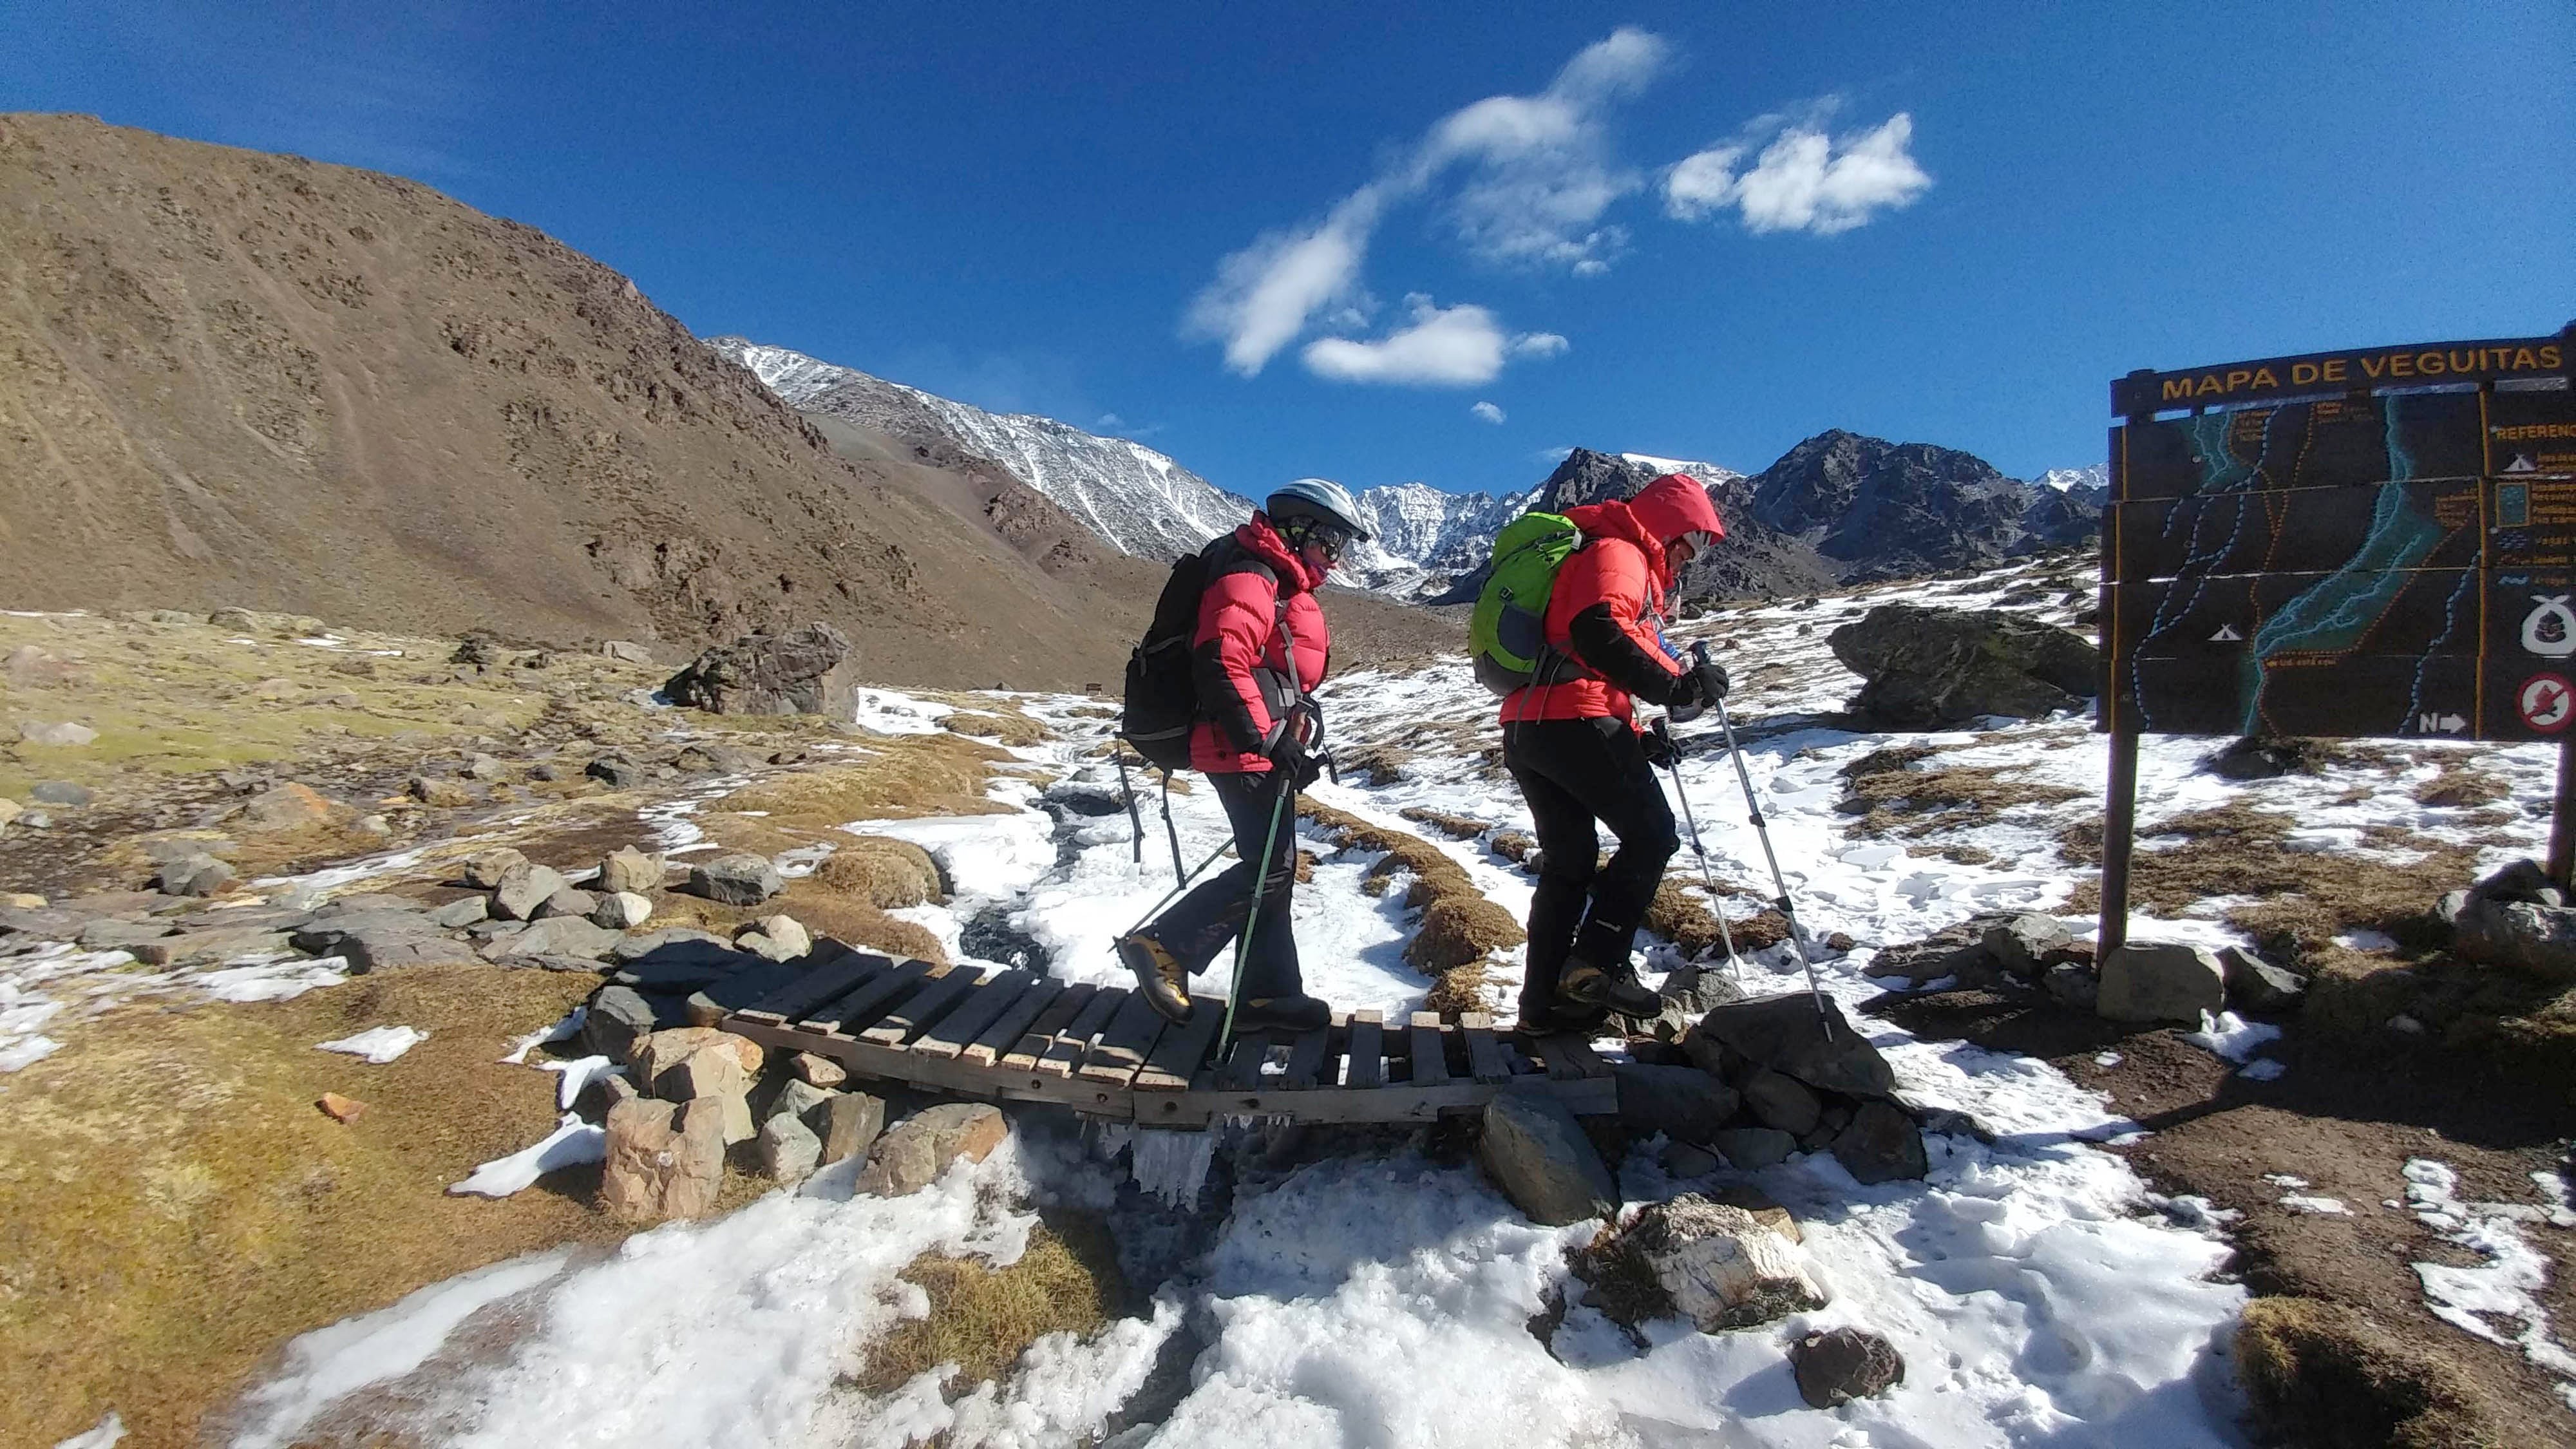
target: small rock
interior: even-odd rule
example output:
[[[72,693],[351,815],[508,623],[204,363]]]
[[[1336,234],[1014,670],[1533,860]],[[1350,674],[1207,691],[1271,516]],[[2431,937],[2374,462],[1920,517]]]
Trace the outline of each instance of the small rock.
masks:
[[[1765,1068],[1756,1070],[1745,1077],[1742,1087],[1746,1108],[1761,1124],[1800,1138],[1814,1130],[1823,1112],[1823,1105],[1806,1086],[1785,1074]]]
[[[2126,944],[2115,948],[2101,964],[2096,1012],[2106,1019],[2135,1022],[2197,1022],[2203,1010],[2215,1014],[2225,1006],[2225,973],[2215,954],[2205,948],[2179,944]]]
[[[593,922],[607,929],[624,931],[643,925],[653,914],[653,904],[644,896],[630,891],[616,891],[599,897],[590,917]]]
[[[1723,1155],[1731,1166],[1750,1171],[1777,1165],[1797,1150],[1797,1141],[1791,1134],[1771,1128],[1755,1127],[1740,1127],[1718,1131],[1710,1145]]]
[[[868,1153],[882,1131],[886,1103],[882,1099],[862,1092],[835,1093],[817,1108],[810,1123],[822,1138],[821,1165],[826,1165]]]
[[[1790,1349],[1789,1356],[1800,1394],[1812,1408],[1831,1409],[1860,1398],[1874,1397],[1904,1380],[1904,1360],[1890,1341],[1878,1334],[1849,1326],[1804,1335]]]
[[[94,794],[88,788],[72,782],[58,781],[37,781],[28,792],[30,800],[43,804],[74,808],[86,807],[94,800]]]
[[[1831,1144],[1832,1154],[1859,1183],[1872,1184],[1902,1179],[1922,1179],[1928,1172],[1928,1160],[1920,1129],[1909,1116],[1887,1101],[1864,1101],[1836,1133]]]
[[[2296,1011],[2302,1003],[2308,983],[2303,976],[2273,965],[2241,947],[2229,946],[2218,951],[2229,999],[2245,1010],[2263,1014],[2285,1014]]]
[[[1533,1221],[1546,1226],[1559,1226],[1614,1213],[1619,1200],[1617,1186],[1599,1153],[1570,1110],[1552,1096],[1504,1091],[1490,1100],[1482,1115],[1483,1129],[1478,1149],[1479,1161],[1504,1194]]]
[[[489,890],[497,888],[511,869],[528,863],[525,856],[515,848],[495,847],[477,853],[467,859],[462,873],[465,883],[478,889]]]
[[[2427,1027],[2419,1020],[2409,1015],[2401,1013],[2390,1018],[2387,1024],[2390,1030],[2411,1037],[2420,1037],[2427,1034]]]
[[[609,658],[626,663],[649,665],[654,661],[648,646],[631,641],[611,640],[600,645],[600,653]]]
[[[596,993],[589,1005],[582,1030],[582,1043],[588,1054],[603,1055],[617,1062],[627,1062],[636,1043],[660,1027],[653,1005],[639,992],[627,986],[611,985]]]
[[[23,720],[19,727],[19,736],[22,742],[41,746],[77,748],[91,744],[98,738],[98,731],[74,722],[43,723]]]
[[[812,939],[805,927],[788,915],[774,915],[755,922],[736,937],[735,944],[738,949],[756,954],[773,961],[791,961],[808,954],[812,948]]]
[[[81,928],[76,938],[76,944],[87,950],[98,951],[135,948],[169,935],[170,927],[164,922],[136,922],[106,918],[90,922]]]
[[[572,1109],[586,1120],[602,1121],[618,1102],[642,1098],[642,1092],[625,1072],[611,1071],[593,1075],[585,1084]]]
[[[2093,1013],[2097,1007],[2099,984],[2095,968],[2076,962],[2065,962],[2048,968],[2041,981],[2044,991],[2059,1004],[2073,1010]]]
[[[819,1136],[796,1115],[783,1111],[772,1116],[761,1126],[758,1136],[758,1149],[763,1171],[775,1181],[794,1182],[808,1176],[820,1165],[822,1142]]]
[[[606,1157],[602,1178],[602,1206],[625,1221],[644,1223],[675,1217],[699,1217],[715,1209],[721,1187],[725,1145],[722,1114],[695,1103],[680,1105],[640,1097],[613,1105],[606,1116]]]
[[[1826,1306],[1827,1296],[1807,1271],[1801,1247],[1748,1211],[1694,1193],[1647,1206],[1622,1236],[1623,1245],[1641,1261],[1670,1296],[1677,1310],[1705,1333],[1742,1328]]]
[[[817,1054],[799,1051],[792,1054],[788,1062],[789,1068],[798,1079],[820,1088],[831,1089],[841,1087],[848,1079],[848,1071],[841,1063]]]
[[[1722,1046],[1734,1055],[1795,1078],[1812,1087],[1856,1097],[1884,1097],[1893,1090],[1894,1076],[1884,1057],[1845,1018],[1837,1002],[1801,991],[1716,1007],[1706,1014],[1685,1039],[1684,1046],[1705,1068],[1705,1049],[1692,1050],[1693,1041]]]
[[[19,910],[43,910],[47,904],[45,897],[32,893],[18,892],[0,893],[0,907]]]
[[[877,1139],[856,1181],[855,1192],[883,1196],[907,1195],[931,1184],[958,1158],[980,1163],[1006,1137],[1007,1122],[998,1109],[986,1104],[947,1103],[926,1108]]]
[[[1985,929],[1982,942],[1986,950],[2006,972],[2024,981],[2034,980],[2050,965],[2063,959],[2074,944],[2073,931],[2055,917],[2034,913],[2021,913]]]
[[[612,788],[628,788],[642,783],[645,778],[644,771],[633,762],[617,756],[609,755],[592,759],[584,768],[584,775],[603,781]]]
[[[327,1091],[315,1102],[318,1109],[335,1120],[344,1124],[355,1120],[368,1110],[366,1103]]]
[[[201,853],[164,865],[156,878],[159,888],[167,895],[202,897],[215,894],[236,879],[236,873],[230,865]]]
[[[689,880],[690,893],[726,904],[755,906],[784,890],[784,879],[767,857],[738,852],[692,865]]]
[[[463,785],[453,780],[424,776],[414,776],[407,781],[405,791],[412,798],[430,807],[446,809],[467,807],[475,803],[475,795]]]
[[[566,883],[560,887],[535,908],[530,919],[543,920],[559,917],[587,918],[598,908],[599,896]]]
[[[550,868],[523,860],[506,869],[493,890],[491,901],[493,913],[502,918],[517,920],[535,920],[539,908],[567,884],[560,874]]]
[[[627,1057],[647,1091],[670,1100],[687,1100],[691,1094],[683,1090],[691,1083],[702,1080],[722,1090],[726,1080],[720,1075],[698,1074],[686,1079],[668,1075],[702,1054],[718,1054],[733,1064],[746,1090],[765,1062],[764,1048],[747,1038],[707,1028],[682,1027],[655,1031],[634,1046]],[[666,1076],[671,1087],[681,1095],[664,1091]]]
[[[352,973],[363,974],[410,967],[476,965],[480,960],[467,945],[425,928],[425,917],[416,917],[424,926],[411,930],[373,928],[346,933],[331,950],[347,959]]]
[[[261,831],[278,831],[310,827],[327,823],[335,812],[332,802],[309,787],[299,783],[288,782],[263,791],[242,804],[235,819],[243,828]]]
[[[434,926],[444,930],[460,930],[487,919],[490,905],[486,897],[470,894],[425,912],[424,919]]]
[[[595,885],[602,892],[622,892],[648,896],[660,889],[665,872],[663,858],[630,846],[619,850],[603,858]]]
[[[776,1082],[774,1091],[763,1105],[761,1115],[765,1118],[783,1112],[805,1118],[827,1101],[833,1093],[794,1077],[790,1076]]]
[[[469,778],[487,782],[499,780],[506,776],[507,768],[500,760],[489,754],[478,753],[470,757],[462,772]]]
[[[1661,1156],[1662,1166],[1670,1176],[1683,1179],[1700,1177],[1716,1170],[1722,1165],[1722,1159],[1715,1153],[1682,1141],[1669,1142]]]
[[[1949,926],[1920,941],[1893,944],[1876,950],[1864,972],[1871,977],[1903,979],[1916,985],[1946,977],[1974,978],[1990,970],[1996,962],[1984,939],[1992,921],[1981,918]]]

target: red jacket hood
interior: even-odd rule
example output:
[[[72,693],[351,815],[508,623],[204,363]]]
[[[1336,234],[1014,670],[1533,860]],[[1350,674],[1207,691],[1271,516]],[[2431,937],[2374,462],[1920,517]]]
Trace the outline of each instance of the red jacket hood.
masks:
[[[1263,512],[1256,511],[1248,522],[1234,530],[1235,541],[1277,572],[1282,593],[1306,592],[1318,588],[1325,580],[1324,573],[1309,566],[1298,552],[1290,548]]]
[[[1639,524],[1660,541],[1671,541],[1696,530],[1722,539],[1726,533],[1704,485],[1682,474],[1668,474],[1654,480],[1627,502]]]
[[[1589,540],[1599,538],[1618,538],[1635,546],[1644,558],[1654,594],[1659,597],[1671,589],[1673,581],[1665,560],[1662,540],[1637,516],[1636,500],[1611,501],[1568,508],[1564,515]]]

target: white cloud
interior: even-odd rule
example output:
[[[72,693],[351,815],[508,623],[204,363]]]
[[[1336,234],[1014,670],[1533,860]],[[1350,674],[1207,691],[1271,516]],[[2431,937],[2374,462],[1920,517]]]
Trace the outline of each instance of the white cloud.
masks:
[[[1470,303],[1442,309],[1420,294],[1407,298],[1412,321],[1374,342],[1329,336],[1308,344],[1302,355],[1307,368],[1318,375],[1336,381],[1438,386],[1472,386],[1488,382],[1502,371],[1511,342],[1490,310]]]
[[[1576,54],[1537,96],[1488,96],[1443,118],[1380,173],[1304,228],[1267,234],[1220,262],[1216,278],[1194,299],[1185,318],[1184,335],[1222,340],[1230,369],[1254,376],[1320,313],[1366,307],[1357,285],[1373,230],[1393,203],[1435,191],[1453,172],[1464,176],[1441,201],[1442,213],[1471,255],[1498,264],[1562,266],[1584,276],[1601,274],[1627,245],[1625,229],[1599,224],[1609,205],[1645,185],[1642,177],[1614,161],[1604,116],[1611,104],[1637,93],[1665,68],[1670,48],[1646,31],[1625,27]]]
[[[1510,345],[1511,354],[1520,357],[1545,358],[1560,355],[1569,349],[1571,343],[1562,335],[1545,332],[1535,332],[1515,336]]]
[[[1506,420],[1505,410],[1490,401],[1479,401],[1471,406],[1469,410],[1474,417],[1491,424],[1502,425]]]
[[[1828,102],[1807,122],[1765,116],[1732,141],[1707,148],[1677,163],[1664,177],[1666,212],[1681,220],[1698,220],[1731,207],[1737,210],[1748,232],[1803,231],[1827,236],[1865,225],[1877,212],[1911,205],[1933,182],[1910,155],[1912,123],[1908,113],[1899,113],[1875,129],[1835,138],[1821,128],[1822,112],[1832,109]],[[1750,169],[1738,174],[1737,167],[1765,135],[1771,136]]]

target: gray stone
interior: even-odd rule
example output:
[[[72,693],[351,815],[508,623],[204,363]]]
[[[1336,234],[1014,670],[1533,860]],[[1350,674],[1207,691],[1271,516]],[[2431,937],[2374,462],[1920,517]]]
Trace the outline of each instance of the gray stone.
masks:
[[[479,943],[487,944],[525,932],[529,923],[509,920],[494,920],[488,918],[474,923],[466,928],[467,936]]]
[[[660,889],[665,871],[663,857],[630,846],[619,850],[603,858],[595,885],[601,892],[628,892],[647,896]]]
[[[2077,634],[2008,610],[1956,610],[1893,602],[1874,607],[1861,619],[1834,629],[1827,640],[1837,660],[1868,681],[1852,702],[1851,711],[1881,728],[1914,730],[1969,724],[1986,715],[2033,718],[2077,706],[2097,689],[2099,654],[2093,645]]]
[[[345,934],[332,951],[346,959],[352,972],[362,974],[409,967],[475,965],[482,962],[468,945],[435,933],[389,929],[369,929]]]
[[[1921,1179],[1928,1173],[1928,1160],[1920,1129],[1910,1117],[1889,1102],[1873,1100],[1861,1103],[1832,1139],[1831,1152],[1857,1182],[1872,1184],[1901,1179]]]
[[[2036,980],[2050,965],[2066,959],[2076,943],[2072,930],[2054,917],[2035,913],[2021,913],[1988,928],[1983,934],[1984,947],[2004,971],[2024,981]]]
[[[1743,999],[1744,991],[1719,968],[1684,961],[1672,970],[1658,988],[1658,992],[1669,1004],[1694,1017],[1720,1004]]]
[[[688,956],[724,961],[730,970],[743,963],[726,938],[697,928],[669,927],[628,937],[615,951],[615,958],[622,963],[632,963],[649,958],[657,960]]]
[[[946,1103],[923,1109],[877,1139],[854,1185],[858,1193],[885,1196],[907,1195],[931,1184],[958,1158],[980,1163],[1005,1137],[1008,1125],[999,1110],[986,1104]]]
[[[506,767],[500,760],[488,754],[478,753],[471,756],[461,772],[471,779],[488,782],[502,779],[507,773]]]
[[[594,1075],[588,1079],[574,1103],[573,1110],[587,1121],[602,1121],[618,1102],[640,1099],[644,1094],[624,1071],[612,1071]]]
[[[808,1176],[821,1164],[822,1142],[818,1134],[796,1115],[786,1111],[779,1111],[762,1124],[758,1136],[758,1150],[763,1171],[775,1181],[794,1182]]]
[[[531,919],[542,920],[559,917],[575,917],[587,919],[598,906],[599,897],[593,893],[567,884],[556,890],[535,908]]]
[[[201,852],[164,865],[156,878],[159,887],[165,894],[198,897],[213,895],[237,879],[232,866]]]
[[[1884,1097],[1894,1089],[1893,1072],[1878,1051],[1852,1027],[1835,1001],[1824,997],[1820,1014],[1818,998],[1804,991],[1725,1005],[1710,1010],[1685,1039],[1686,1051],[1694,1039],[1718,1044],[1737,1057],[1799,1079],[1811,1087],[1858,1097]],[[1693,1061],[1701,1061],[1703,1052],[1693,1051]]]
[[[1785,1074],[1765,1068],[1753,1071],[1744,1078],[1742,1088],[1746,1108],[1758,1122],[1795,1137],[1802,1137],[1814,1129],[1823,1112],[1823,1105],[1805,1085]]]
[[[1878,978],[1900,978],[1916,985],[1947,977],[1974,978],[1988,971],[1995,962],[1983,939],[1988,922],[1973,920],[1949,926],[1922,940],[1888,945],[1874,952],[1864,974]]]
[[[125,946],[141,963],[158,966],[231,961],[251,954],[280,952],[289,949],[290,938],[287,932],[265,929],[256,924],[191,931],[132,943]]]
[[[318,921],[361,914],[398,913],[414,913],[422,909],[419,903],[408,897],[389,893],[372,892],[353,894],[337,897],[313,906],[309,914]]]
[[[1677,1311],[1706,1333],[1747,1327],[1826,1306],[1827,1296],[1808,1271],[1801,1246],[1748,1210],[1693,1194],[1648,1205],[1620,1237],[1621,1250],[1641,1263],[1670,1296]]]
[[[600,647],[600,654],[619,662],[645,665],[653,663],[651,652],[647,646],[632,641],[612,640],[603,643]]]
[[[2308,983],[2304,977],[2270,963],[2243,948],[2231,946],[2218,951],[2229,999],[2242,1009],[2260,1014],[2278,1015],[2295,1012],[2301,1006]]]
[[[1552,1096],[1506,1091],[1491,1098],[1482,1115],[1482,1132],[1478,1150],[1480,1162],[1507,1198],[1537,1223],[1553,1227],[1614,1213],[1619,1201],[1615,1180],[1571,1111]]]
[[[634,1043],[660,1027],[677,1023],[658,1020],[654,1005],[639,992],[623,985],[611,985],[596,993],[589,1005],[582,1030],[582,1042],[588,1053],[605,1056],[616,1062],[627,1062]]]
[[[1900,1353],[1889,1340],[1873,1332],[1849,1326],[1806,1334],[1790,1347],[1789,1358],[1801,1396],[1812,1408],[1833,1409],[1857,1399],[1877,1396],[1904,1379],[1905,1367]]]
[[[599,896],[589,918],[595,923],[605,928],[622,932],[642,925],[651,918],[653,905],[645,896],[629,891],[617,891]]]
[[[63,748],[83,747],[95,742],[98,737],[97,731],[75,722],[40,722],[29,720],[19,724],[19,737],[22,742],[40,746]]]
[[[691,893],[726,904],[753,906],[783,891],[785,880],[767,857],[736,852],[692,865],[688,887]]]
[[[2224,970],[2214,953],[2205,948],[2179,944],[2128,943],[2111,950],[2101,964],[2096,1012],[2106,1019],[2135,1022],[2182,1022],[2196,1025],[2203,1011],[2215,1013],[2225,1006]]]
[[[1621,1062],[1614,1069],[1619,1118],[1642,1136],[1660,1131],[1673,1140],[1704,1144],[1733,1117],[1739,1105],[1738,1094],[1721,1081],[1693,1066],[1660,1066]]]
[[[425,912],[423,919],[437,928],[449,930],[463,929],[485,920],[489,912],[489,899],[480,895],[468,895],[449,902]]]
[[[2096,1011],[2099,988],[2098,973],[2094,967],[2078,962],[2064,962],[2049,968],[2040,981],[2043,989],[2054,1001],[2070,1009],[2089,1013]]]
[[[1669,1176],[1679,1179],[1695,1178],[1716,1171],[1724,1162],[1718,1154],[1684,1141],[1673,1141],[1668,1143],[1659,1160]]]
[[[75,942],[85,949],[95,951],[118,949],[131,950],[169,935],[172,931],[168,924],[158,921],[138,922],[107,918],[91,921],[80,929]]]
[[[619,933],[596,925],[580,916],[554,916],[534,922],[523,931],[496,941],[486,948],[486,957],[513,956],[556,956],[580,958],[595,963],[605,957],[620,938]]]
[[[629,759],[613,755],[603,755],[588,762],[583,769],[586,777],[598,779],[612,788],[628,788],[642,783],[646,777],[644,770]]]
[[[841,1087],[848,1079],[847,1069],[840,1063],[828,1057],[800,1051],[791,1054],[788,1060],[789,1069],[800,1079],[820,1088],[831,1089]]]
[[[854,712],[858,659],[849,639],[833,626],[818,621],[776,636],[751,635],[706,651],[663,685],[663,692],[678,705],[729,714],[823,714],[846,719]]]
[[[1776,1129],[1760,1127],[1737,1127],[1717,1132],[1710,1145],[1723,1155],[1731,1166],[1746,1170],[1756,1170],[1780,1164],[1798,1149],[1794,1135]]]
[[[810,953],[814,939],[806,928],[792,917],[782,914],[761,918],[735,940],[736,947],[775,961],[793,960]],[[750,944],[757,938],[759,945]]]
[[[2519,969],[2556,982],[2576,981],[2576,909],[2489,897],[2474,892],[2454,924],[2454,951],[2463,959],[2477,963]]]
[[[822,1138],[823,1147],[820,1162],[825,1165],[868,1153],[883,1129],[885,1106],[883,1099],[862,1092],[834,1093],[816,1109],[815,1119],[809,1123]]]
[[[769,1097],[764,1115],[786,1112],[803,1118],[827,1101],[832,1094],[828,1090],[818,1087],[791,1075],[777,1082]]]
[[[523,860],[506,868],[491,897],[492,914],[514,920],[534,920],[541,906],[568,884],[559,873],[548,867]]]
[[[467,859],[462,874],[465,883],[477,889],[488,890],[498,888],[510,869],[527,863],[525,856],[515,848],[495,847],[477,853]]]

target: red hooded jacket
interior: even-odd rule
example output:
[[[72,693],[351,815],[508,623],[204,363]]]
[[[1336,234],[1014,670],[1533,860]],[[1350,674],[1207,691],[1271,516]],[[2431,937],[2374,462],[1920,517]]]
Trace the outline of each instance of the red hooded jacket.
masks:
[[[1634,725],[1634,698],[1665,704],[1687,668],[1660,645],[1659,628],[1674,582],[1664,556],[1664,544],[1696,530],[1723,539],[1725,531],[1703,485],[1677,473],[1656,479],[1631,499],[1575,507],[1565,512],[1586,540],[1555,575],[1545,621],[1550,656],[1542,659],[1536,682],[1507,695],[1500,710],[1501,722],[1616,717]]]
[[[1256,511],[1249,522],[1209,546],[1208,585],[1202,595],[1192,649],[1193,674],[1202,717],[1191,733],[1191,765],[1202,772],[1265,772],[1274,767],[1259,751],[1293,703],[1320,684],[1327,671],[1330,637],[1314,591],[1325,579],[1282,540],[1265,515]],[[1289,657],[1292,637],[1296,679],[1290,682]]]

